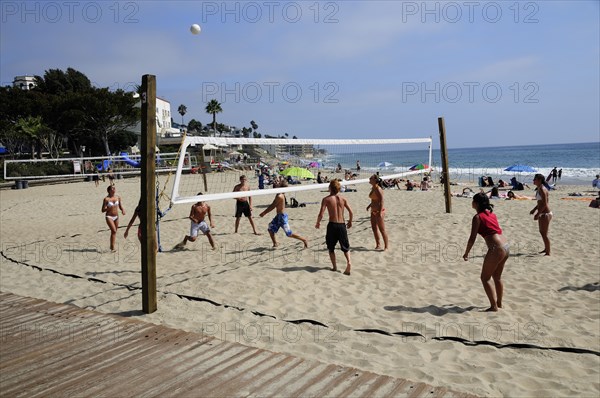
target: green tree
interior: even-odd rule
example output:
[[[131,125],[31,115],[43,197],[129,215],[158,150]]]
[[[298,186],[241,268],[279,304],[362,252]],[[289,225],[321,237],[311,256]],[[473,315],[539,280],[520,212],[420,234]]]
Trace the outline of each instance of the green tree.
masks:
[[[83,155],[81,146],[86,146],[91,154],[100,154],[105,152],[100,144],[102,141],[94,137],[86,119],[86,105],[91,102],[93,94],[90,92],[87,93],[69,93],[61,97],[55,96],[52,109],[53,109],[52,116],[49,116],[49,121],[53,129],[57,131],[61,131],[67,139],[67,144],[71,152],[78,157]]]
[[[185,105],[181,104],[178,108],[178,112],[182,117],[182,125],[184,125],[184,116],[187,112],[187,107]]]
[[[136,125],[140,117],[140,110],[134,106],[137,101],[131,93],[127,93],[122,90],[118,90],[113,93],[106,88],[96,89],[94,95],[90,97],[84,107],[86,124],[89,131],[99,137],[103,142],[106,156],[111,154],[109,143],[109,138],[130,128]]]
[[[135,107],[136,100],[132,94],[119,90],[112,92],[107,88],[94,88],[86,75],[69,67],[65,72],[58,69],[47,70],[43,77],[36,76],[37,86],[31,90],[22,90],[11,87],[0,87],[0,140],[6,145],[12,147],[12,154],[19,152],[24,142],[34,141],[39,153],[43,147],[53,156],[58,156],[65,137],[72,153],[81,157],[81,148],[84,144],[93,154],[104,153],[109,154],[111,147],[119,149],[132,141],[132,135],[123,131],[137,124],[140,110]]]
[[[110,155],[110,145],[115,145],[113,137],[129,137],[125,141],[130,142],[130,135],[122,135],[123,131],[136,125],[139,119],[140,109],[135,107],[137,100],[133,97],[133,93],[128,93],[122,90],[112,92],[107,88],[95,88],[84,74],[69,67],[66,72],[56,69],[47,70],[43,77],[36,77],[38,85],[35,90],[40,92],[47,96],[50,105],[44,115],[48,125],[56,131],[61,131],[66,135],[70,149],[76,156],[81,156],[81,146],[89,147],[92,153],[102,153]]]
[[[17,120],[15,124],[16,130],[25,141],[29,142],[31,150],[31,156],[33,159],[37,148],[37,154],[39,159],[43,158],[41,157],[43,141],[46,136],[51,133],[47,130],[51,130],[44,124],[41,116],[26,116]]]
[[[202,123],[193,119],[191,119],[188,124],[187,129],[188,127],[188,132],[196,134],[198,134],[201,132],[202,128]]]
[[[211,99],[207,104],[205,109],[206,113],[212,114],[213,118],[213,127],[215,136],[217,131],[216,114],[219,113],[223,112],[221,105],[216,99]]]
[[[92,85],[89,79],[82,73],[72,68],[67,68],[66,73],[59,69],[52,69],[46,70],[43,77],[36,76],[36,90],[53,95],[63,95],[67,93],[78,92],[83,92],[92,90]]]
[[[21,127],[29,131],[28,123],[24,123],[27,118],[41,116],[47,104],[43,97],[39,92],[35,92],[31,90],[23,90],[19,88],[8,86],[0,87],[0,141],[6,146],[12,157],[20,153],[25,149],[25,145],[29,146],[31,143],[31,136],[26,133]],[[22,126],[17,128],[17,122]]]
[[[21,153],[23,144],[24,143],[23,138],[16,129],[15,125],[11,123],[7,123],[4,121],[0,121],[0,141],[8,151],[10,157],[13,158],[18,154]]]

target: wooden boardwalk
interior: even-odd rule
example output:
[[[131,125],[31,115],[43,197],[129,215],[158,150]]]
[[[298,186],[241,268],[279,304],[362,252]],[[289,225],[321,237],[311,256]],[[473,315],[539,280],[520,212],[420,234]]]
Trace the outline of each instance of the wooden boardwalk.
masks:
[[[57,396],[98,397],[267,397],[467,397],[471,395],[351,368],[308,360],[220,340],[197,333],[192,333],[112,315],[103,314],[64,304],[59,304],[0,292],[0,397],[52,397]]]

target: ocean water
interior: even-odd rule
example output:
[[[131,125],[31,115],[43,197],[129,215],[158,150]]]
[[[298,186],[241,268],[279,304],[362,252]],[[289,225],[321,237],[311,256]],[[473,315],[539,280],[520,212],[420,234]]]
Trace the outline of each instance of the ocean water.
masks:
[[[600,171],[600,141],[592,143],[561,144],[526,146],[448,149],[448,160],[451,180],[461,182],[477,182],[480,176],[492,176],[496,182],[500,178],[506,180],[515,175],[519,181],[531,182],[535,173],[516,173],[503,170],[516,163],[530,166],[543,175],[548,176],[554,166],[562,170],[561,184],[570,185],[579,184],[588,185]],[[328,156],[322,159],[326,168],[335,168],[338,162],[346,169],[356,169],[356,161],[360,159],[361,171],[379,171],[382,175],[405,171],[416,163],[428,163],[428,148],[414,150],[396,150],[392,147],[378,147],[368,152],[330,152]],[[433,159],[434,179],[441,168],[441,158],[439,150],[434,149],[432,155]],[[393,165],[386,167],[377,167],[382,162],[388,162]]]

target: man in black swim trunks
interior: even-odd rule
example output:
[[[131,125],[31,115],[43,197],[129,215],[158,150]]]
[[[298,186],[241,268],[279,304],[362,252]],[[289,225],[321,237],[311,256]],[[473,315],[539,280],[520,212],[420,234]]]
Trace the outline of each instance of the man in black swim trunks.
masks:
[[[351,228],[352,225],[353,213],[347,201],[344,197],[338,195],[341,188],[340,181],[335,179],[330,182],[329,189],[330,194],[321,201],[321,208],[316,223],[315,228],[320,228],[320,223],[327,208],[329,216],[329,222],[327,226],[326,243],[329,253],[330,259],[332,263],[332,271],[337,271],[336,257],[334,252],[336,244],[339,242],[347,262],[347,266],[344,275],[350,275],[351,269],[351,264],[349,252],[349,242],[346,228]],[[344,218],[344,209],[347,209],[349,214],[349,220],[346,225]]]
[[[236,199],[236,211],[235,215],[236,219],[235,224],[235,233],[237,233],[240,221],[242,214],[247,217],[252,227],[254,235],[260,235],[256,230],[254,222],[252,216],[252,197],[240,197]],[[249,187],[247,179],[245,175],[241,175],[240,178],[240,183],[235,186],[232,192],[245,191],[249,191]]]

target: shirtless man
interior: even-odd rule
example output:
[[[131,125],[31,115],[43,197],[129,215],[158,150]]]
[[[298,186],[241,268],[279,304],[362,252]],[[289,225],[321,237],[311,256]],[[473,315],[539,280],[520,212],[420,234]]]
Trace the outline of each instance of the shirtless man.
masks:
[[[351,264],[349,252],[349,242],[346,228],[351,228],[352,225],[353,213],[346,199],[339,195],[341,187],[339,180],[335,179],[330,182],[329,189],[330,194],[322,200],[320,210],[315,227],[318,230],[326,208],[328,210],[329,222],[327,226],[326,243],[329,253],[330,259],[332,263],[332,271],[337,271],[336,257],[334,252],[336,244],[339,242],[347,262],[347,266],[344,275],[350,275],[351,269]],[[344,208],[348,210],[349,216],[348,224],[345,224],[344,215]]]
[[[260,235],[256,230],[254,222],[252,218],[252,197],[241,197],[236,199],[236,211],[235,218],[236,216],[235,227],[235,233],[237,233],[240,221],[242,214],[247,217],[252,227],[253,231],[255,235]],[[244,191],[249,191],[249,187],[246,176],[242,175],[240,178],[240,183],[234,187],[233,192]]]
[[[276,215],[268,226],[268,231],[273,243],[274,248],[278,246],[275,235],[278,231],[282,227],[288,237],[297,239],[303,242],[304,248],[308,248],[307,240],[304,238],[292,232],[288,222],[288,216],[285,212],[285,195],[282,193],[278,193],[275,197],[273,201],[269,207],[260,213],[260,217],[263,217],[275,208],[276,210]],[[274,184],[274,188],[283,187],[287,187],[288,185],[287,181],[283,180],[277,184]]]
[[[183,241],[175,246],[175,249],[182,249],[188,241],[194,242],[197,238],[199,230],[207,237],[213,250],[215,249],[215,243],[209,229],[214,228],[210,206],[201,201],[192,205],[189,217],[191,221],[190,234],[185,236]],[[206,224],[205,217],[208,215],[210,227]],[[198,193],[198,195],[202,195],[202,193]]]

